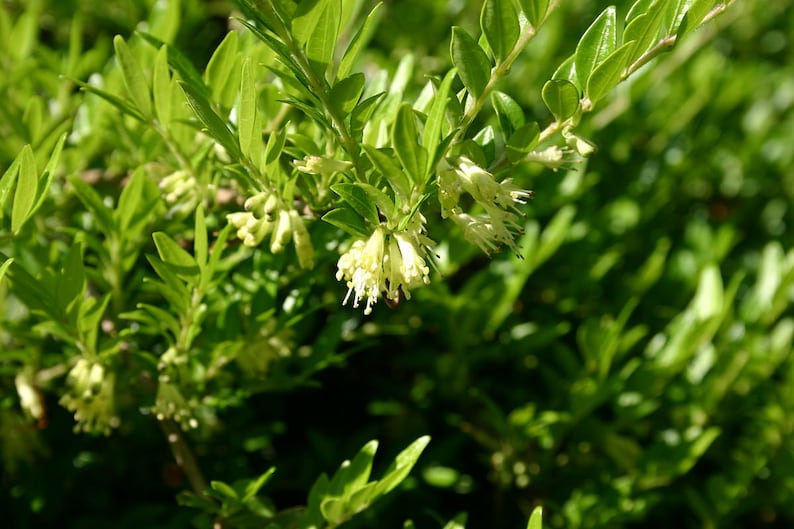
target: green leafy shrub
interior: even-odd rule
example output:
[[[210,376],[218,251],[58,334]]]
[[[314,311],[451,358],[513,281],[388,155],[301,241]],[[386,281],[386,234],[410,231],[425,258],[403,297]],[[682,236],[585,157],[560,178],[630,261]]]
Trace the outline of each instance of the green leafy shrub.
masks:
[[[791,3],[643,0],[606,7],[596,2],[521,1],[376,3],[334,0],[238,0],[236,4],[196,2],[41,2],[7,2],[0,12],[2,206],[0,444],[10,497],[2,502],[15,527],[72,526],[258,527],[433,526],[471,527],[528,525],[539,529],[542,504],[548,527],[741,527],[791,523],[792,482],[791,302],[794,260],[790,247],[793,86],[786,72]],[[395,459],[379,469],[375,437]]]

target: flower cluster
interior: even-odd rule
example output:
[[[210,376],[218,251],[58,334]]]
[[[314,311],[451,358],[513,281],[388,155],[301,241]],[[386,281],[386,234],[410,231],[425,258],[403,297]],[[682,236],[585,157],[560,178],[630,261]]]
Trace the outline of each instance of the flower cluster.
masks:
[[[237,236],[246,246],[253,247],[258,246],[266,236],[270,234],[270,250],[274,253],[281,252],[291,240],[294,243],[300,266],[306,269],[311,268],[314,263],[314,251],[309,234],[303,219],[297,211],[284,205],[282,200],[275,193],[261,192],[247,199],[244,206],[246,211],[232,213],[227,215],[227,219],[237,230]]]
[[[522,213],[518,206],[533,196],[532,192],[520,188],[509,179],[497,182],[492,174],[465,157],[460,157],[453,167],[445,163],[438,175],[439,197],[443,217],[452,219],[462,230],[466,239],[477,245],[487,254],[497,251],[504,245],[509,247],[515,254],[520,255],[514,238],[523,231],[519,220]],[[463,193],[468,193],[485,212],[477,215],[464,212],[460,206],[460,198]]]
[[[178,214],[186,214],[195,211],[201,199],[200,187],[196,178],[188,171],[180,169],[166,176],[160,181],[159,186],[164,200],[172,209],[171,211]]]
[[[119,426],[120,420],[114,410],[114,396],[115,378],[113,373],[108,373],[99,362],[80,358],[67,376],[67,383],[70,387],[70,392],[64,394],[59,403],[73,413],[76,421],[75,431],[110,433],[111,429]]]
[[[356,240],[348,251],[341,256],[338,262],[337,280],[344,280],[349,288],[343,304],[353,296],[353,307],[357,308],[362,300],[366,300],[364,314],[370,314],[380,295],[391,301],[398,301],[403,294],[407,300],[411,297],[410,289],[429,283],[428,248],[434,243],[422,233],[424,218],[418,213],[405,229],[397,232],[388,232],[380,225],[367,240]]]
[[[161,421],[167,419],[173,420],[180,424],[181,428],[184,430],[194,429],[198,427],[199,423],[195,415],[198,404],[195,399],[187,400],[181,393],[177,385],[172,382],[169,376],[160,374],[155,404],[152,409],[157,419]]]

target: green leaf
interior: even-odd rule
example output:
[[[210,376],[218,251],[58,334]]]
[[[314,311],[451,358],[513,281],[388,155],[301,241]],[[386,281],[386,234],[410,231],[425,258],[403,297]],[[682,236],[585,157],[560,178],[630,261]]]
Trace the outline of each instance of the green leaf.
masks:
[[[717,2],[716,0],[694,0],[682,19],[677,32],[677,39],[681,39],[686,35],[701,25],[702,22],[706,15],[713,9]]]
[[[329,1],[330,0],[305,0],[298,3],[291,21],[292,34],[298,46],[304,46],[315,29]]]
[[[35,159],[30,145],[25,145],[20,154],[19,170],[14,198],[12,205],[11,222],[11,227],[12,231],[16,236],[27,218],[34,204],[38,187],[38,177]]]
[[[338,228],[355,237],[363,238],[367,238],[371,235],[371,231],[369,230],[361,217],[353,211],[346,207],[342,207],[330,211],[323,216],[322,220]]]
[[[83,251],[82,244],[77,243],[70,246],[68,251],[60,265],[55,284],[54,301],[57,308],[62,314],[67,316],[70,322],[73,321],[72,315],[76,315],[75,309],[78,307],[83,298],[83,294],[86,284],[86,280],[85,271],[83,263]]]
[[[575,114],[579,108],[580,103],[577,89],[570,81],[553,79],[546,82],[542,90],[542,99],[553,115],[558,122],[564,121]]]
[[[396,154],[405,170],[415,183],[423,182],[427,165],[427,154],[423,147],[418,143],[418,134],[416,124],[416,116],[410,104],[405,103],[400,108],[392,129],[392,141]]]
[[[513,164],[519,161],[535,148],[539,140],[540,130],[537,122],[531,122],[523,125],[516,130],[509,138],[505,145],[508,158]]]
[[[69,177],[69,181],[78,197],[83,204],[92,214],[99,226],[102,233],[108,236],[117,233],[117,225],[113,217],[112,211],[106,205],[95,189],[76,175]]]
[[[365,486],[368,482],[375,454],[377,450],[378,444],[377,440],[372,440],[363,446],[352,461],[344,461],[340,467],[331,479],[328,490],[328,494],[348,499],[352,493]]]
[[[55,171],[60,160],[60,158],[68,133],[63,133],[57,142],[44,169],[40,179],[37,192],[38,197],[35,203],[28,213],[26,220],[33,216],[43,204],[48,196],[48,192],[54,177]]]
[[[394,461],[386,471],[383,478],[379,480],[375,495],[378,496],[385,494],[392,490],[406,478],[430,440],[430,436],[422,436],[397,455]]]
[[[497,63],[502,62],[512,50],[518,39],[520,32],[518,13],[513,0],[485,0],[481,13],[480,22],[483,33],[492,51]]]
[[[350,119],[351,127],[351,134],[360,140],[362,132],[384,94],[384,92],[382,92],[369,97],[357,104],[353,110]]]
[[[171,102],[171,78],[168,66],[168,56],[166,47],[162,46],[159,50],[155,59],[152,76],[153,94],[155,112],[157,119],[162,126],[166,128],[170,125],[172,111]]]
[[[181,275],[189,278],[198,275],[199,269],[196,260],[176,242],[170,236],[163,232],[154,232],[152,236],[159,255],[162,261],[167,265],[175,272]]]
[[[202,77],[198,72],[190,59],[183,54],[176,48],[145,32],[137,32],[143,39],[158,50],[165,47],[169,66],[180,75],[181,81],[190,84],[194,90],[198,91],[209,97],[210,91],[204,83]]]
[[[106,101],[129,116],[140,121],[146,121],[145,117],[141,113],[141,112],[127,102],[110,93],[76,79],[71,80],[76,83],[83,90],[98,96]]]
[[[633,62],[649,49],[653,45],[658,41],[663,22],[664,8],[667,4],[667,0],[656,0],[649,8],[648,10],[640,14],[629,23],[627,25],[624,31],[624,42],[634,41],[633,49],[627,59],[629,63]]]
[[[0,266],[0,282],[4,278],[5,274],[9,267],[14,261],[14,259],[12,258],[7,258]]]
[[[320,509],[325,520],[333,526],[338,525],[345,521],[346,517],[345,507],[345,503],[344,499],[337,497],[325,497],[320,504]]]
[[[204,75],[205,81],[211,92],[212,101],[220,103],[221,107],[225,109],[230,108],[233,104],[240,86],[240,78],[241,70],[239,66],[239,60],[240,56],[238,40],[238,32],[230,31],[214,51],[207,65]]]
[[[364,150],[374,166],[389,182],[396,193],[406,200],[410,197],[412,188],[411,183],[405,173],[396,161],[392,149],[377,149],[369,145],[363,145]]]
[[[467,513],[460,513],[444,525],[443,529],[465,529],[466,524],[467,520]]]
[[[201,122],[205,126],[208,133],[222,146],[233,159],[240,159],[242,155],[240,148],[232,133],[226,125],[225,121],[213,110],[209,103],[200,90],[197,90],[191,83],[179,82],[182,88],[189,104],[191,108]]]
[[[575,62],[575,54],[572,54],[560,64],[550,78],[554,80],[568,80],[581,90],[582,86],[576,73]]]
[[[199,206],[196,211],[195,215],[194,234],[194,254],[196,263],[201,270],[206,266],[208,254],[208,240],[204,210],[202,206]]]
[[[444,122],[449,99],[449,94],[451,86],[457,72],[453,67],[445,76],[442,80],[437,89],[423,130],[422,142],[427,152],[428,160],[427,174],[433,174],[436,162],[436,152],[441,141]]]
[[[542,529],[542,519],[543,509],[540,505],[534,508],[532,513],[528,522],[527,529]]]
[[[150,91],[141,66],[132,54],[123,38],[119,35],[116,35],[113,40],[117,60],[122,71],[125,86],[131,99],[144,118],[149,119],[152,117],[152,104]]]
[[[220,481],[210,481],[210,488],[217,494],[212,494],[223,500],[230,500],[235,501],[240,499],[237,493],[232,487],[225,483]]]
[[[361,51],[370,39],[376,28],[379,17],[379,13],[383,3],[381,1],[373,7],[362,25],[356,33],[347,48],[340,62],[337,71],[338,78],[343,78],[347,77],[359,55]]]
[[[0,219],[2,219],[5,204],[16,181],[22,156],[22,151],[20,151],[8,168],[0,178]]]
[[[118,206],[113,213],[113,217],[119,230],[119,232],[126,235],[129,227],[139,208],[143,195],[146,176],[143,167],[140,167],[134,171],[123,189],[119,198]]]
[[[364,90],[365,76],[361,73],[356,73],[337,82],[331,89],[329,95],[330,103],[336,112],[344,117],[352,112],[359,100]]]
[[[656,0],[636,0],[629,9],[626,16],[625,21],[627,25],[640,15],[647,12],[651,4]]]
[[[452,62],[456,69],[461,80],[466,88],[474,98],[478,98],[484,91],[490,78],[491,70],[491,64],[486,54],[473,38],[462,27],[454,26],[452,30],[451,50],[450,50]]]
[[[503,134],[506,138],[511,136],[515,130],[521,127],[525,124],[525,118],[523,110],[517,102],[505,93],[498,91],[494,91],[491,95],[491,101],[497,116]]]
[[[348,183],[341,183],[331,186],[331,189],[353,208],[356,212],[375,226],[379,225],[380,221],[377,208],[375,202],[370,196],[364,188],[356,184]]]
[[[617,49],[611,54],[598,66],[593,71],[588,80],[585,95],[594,104],[611,91],[620,81],[622,77],[622,73],[634,49],[634,41],[627,42]]]
[[[579,82],[586,86],[592,71],[610,54],[616,49],[617,36],[616,11],[614,6],[609,6],[602,12],[581,37],[575,52],[575,67]]]
[[[238,117],[238,132],[240,148],[243,155],[250,159],[253,159],[254,146],[261,141],[261,134],[257,129],[257,96],[254,78],[252,71],[253,68],[250,57],[245,57],[242,65],[239,108]]]
[[[274,473],[276,469],[275,467],[271,467],[264,473],[260,475],[257,479],[252,481],[246,485],[242,501],[247,502],[256,496],[256,495],[263,486],[267,483]]]
[[[530,23],[537,29],[544,21],[548,11],[550,0],[519,0],[523,11]]]
[[[342,13],[341,0],[327,0],[326,4],[314,30],[309,36],[306,46],[306,54],[316,74],[324,78],[329,65],[333,57],[340,30]]]

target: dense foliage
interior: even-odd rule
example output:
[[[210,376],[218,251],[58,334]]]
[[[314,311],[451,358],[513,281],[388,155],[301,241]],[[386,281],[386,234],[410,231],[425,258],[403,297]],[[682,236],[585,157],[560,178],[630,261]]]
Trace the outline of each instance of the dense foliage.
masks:
[[[613,7],[591,0],[488,0],[483,2],[328,0],[153,1],[3,0],[0,17],[0,466],[3,527],[269,527],[524,527],[548,527],[565,529],[695,527],[727,529],[794,526],[794,312],[794,213],[794,79],[791,75],[794,1],[618,0]]]

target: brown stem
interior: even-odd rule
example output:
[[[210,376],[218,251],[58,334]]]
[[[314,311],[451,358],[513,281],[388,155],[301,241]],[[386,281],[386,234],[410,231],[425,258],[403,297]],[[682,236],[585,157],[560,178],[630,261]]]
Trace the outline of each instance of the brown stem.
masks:
[[[208,489],[208,485],[189,446],[186,442],[177,424],[172,419],[164,419],[159,421],[167,440],[172,453],[176,462],[183,471],[191,487],[195,493],[204,496],[204,492]]]

